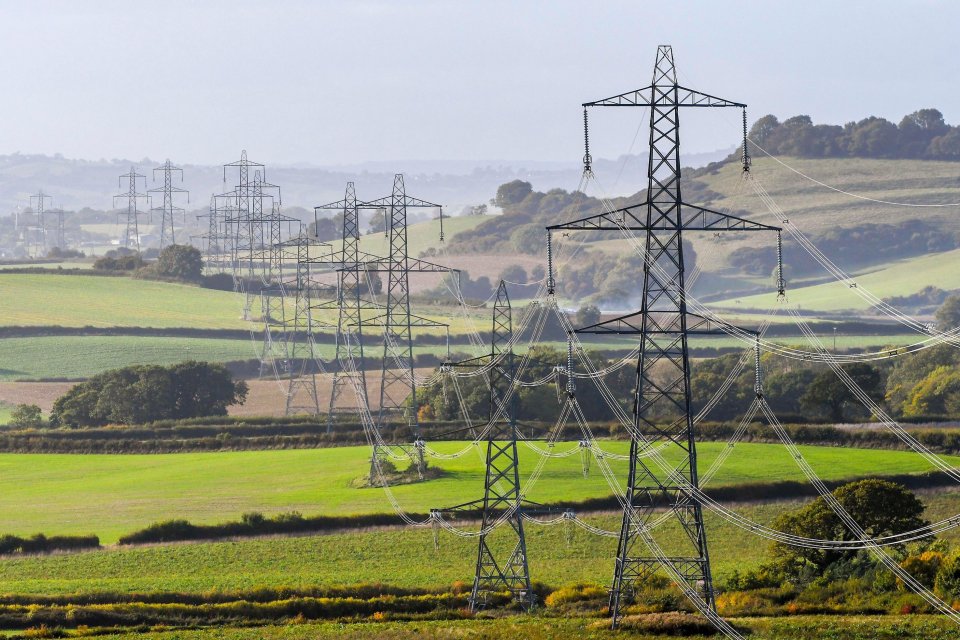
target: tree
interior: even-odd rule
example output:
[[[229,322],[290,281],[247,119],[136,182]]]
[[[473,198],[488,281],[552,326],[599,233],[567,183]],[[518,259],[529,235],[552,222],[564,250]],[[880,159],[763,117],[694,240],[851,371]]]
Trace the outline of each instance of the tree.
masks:
[[[369,228],[369,233],[383,233],[386,229],[386,209],[378,209],[370,219]]]
[[[579,327],[584,327],[593,325],[599,323],[601,318],[601,312],[597,305],[589,305],[581,306],[576,313],[576,321]]]
[[[342,236],[342,213],[332,218],[318,218],[308,226],[308,235],[321,241],[333,240]],[[335,217],[339,216],[341,221],[339,226]]]
[[[801,407],[818,417],[823,417],[836,422],[842,422],[845,418],[846,413],[845,409],[856,400],[856,396],[839,378],[833,370],[829,369],[821,372],[816,375],[800,399]],[[883,399],[880,372],[875,368],[865,363],[856,363],[842,367],[858,386],[864,390],[871,399],[878,401]]]
[[[51,424],[70,427],[99,426],[113,423],[138,424],[164,419],[179,419],[212,415],[226,415],[227,406],[244,403],[248,390],[244,381],[234,381],[228,370],[221,364],[190,361],[167,367],[155,366],[134,366],[103,372],[73,387],[55,402],[51,416]]]
[[[43,426],[42,410],[38,405],[32,404],[18,404],[12,411],[9,425],[19,428],[33,428]]]
[[[202,254],[197,248],[187,245],[172,244],[166,247],[161,251],[155,265],[157,275],[164,277],[193,282],[198,281],[202,278],[203,265]]]
[[[954,416],[960,414],[960,372],[954,366],[938,366],[913,387],[903,408],[903,415],[909,417],[934,416]]]
[[[944,301],[935,313],[935,317],[938,328],[944,331],[950,331],[960,326],[960,295],[954,294],[950,294]]]
[[[512,264],[503,269],[500,274],[500,279],[510,283],[525,283],[527,280],[527,274],[524,268],[520,265]]]
[[[885,480],[867,479],[840,486],[831,494],[870,537],[894,535],[917,529],[929,523],[923,518],[924,505],[913,493],[901,485]],[[771,528],[793,535],[824,540],[855,540],[855,536],[830,507],[822,496],[807,505],[780,516],[773,523]],[[786,578],[796,581],[806,574],[822,575],[827,568],[835,563],[853,558],[858,553],[854,550],[810,549],[777,542],[771,547],[775,565]]]
[[[503,208],[520,203],[532,192],[532,184],[518,179],[501,185],[498,189],[493,202],[498,207]]]

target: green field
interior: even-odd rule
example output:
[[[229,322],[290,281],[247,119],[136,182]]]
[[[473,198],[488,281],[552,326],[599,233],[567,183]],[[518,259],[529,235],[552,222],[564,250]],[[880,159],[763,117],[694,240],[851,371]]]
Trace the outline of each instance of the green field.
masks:
[[[74,276],[46,274],[4,274],[0,271],[0,296],[12,302],[5,309],[2,321],[5,326],[58,325],[68,327],[109,327],[120,326],[165,328],[182,327],[217,329],[247,329],[251,325],[242,319],[243,298],[234,293],[176,284],[138,280],[122,277]]]
[[[11,338],[0,340],[0,362],[4,363],[0,371],[0,381],[60,378],[86,378],[105,370],[137,364],[167,365],[189,360],[220,362],[255,359],[260,345],[250,340],[129,336],[55,336],[51,337]]]
[[[0,454],[0,476],[6,480],[6,490],[0,494],[0,533],[97,534],[106,542],[162,519],[183,518],[199,524],[235,519],[248,510],[274,514],[295,509],[305,514],[341,515],[392,512],[381,488],[357,489],[350,485],[367,474],[370,451],[366,446],[328,449],[139,455]],[[482,448],[476,446],[458,459],[430,461],[447,473],[428,482],[394,487],[393,492],[405,510],[420,512],[473,499],[482,488]],[[929,470],[929,464],[910,452],[822,447],[802,447],[815,469],[828,479],[921,472]],[[784,449],[778,445],[742,443],[736,449],[714,481],[715,485],[804,479]],[[546,503],[578,500],[609,495],[608,486],[598,471],[583,479],[578,455],[548,460],[538,483],[526,494],[529,499]],[[709,442],[699,445],[700,465],[705,468],[726,444]],[[528,474],[535,466],[538,454],[521,446],[521,468]],[[448,452],[462,449],[467,443],[437,443],[436,450]],[[602,444],[611,451],[626,453],[626,442],[610,441]],[[621,478],[626,476],[626,461],[609,462]],[[576,443],[557,444],[556,451],[577,449]],[[949,458],[955,465],[960,458]]]
[[[408,230],[408,254],[414,257],[431,248],[441,251],[443,246],[439,239],[440,227],[439,220],[432,220],[409,225]],[[473,229],[490,218],[486,216],[463,216],[449,217],[445,214],[443,224],[446,241],[450,241],[456,233]],[[382,233],[375,233],[362,236],[360,242],[360,250],[377,255],[387,255],[389,251],[388,238]]]
[[[910,295],[927,286],[936,286],[948,290],[960,288],[960,249],[947,252],[898,261],[872,271],[858,275],[854,279],[858,286],[881,298]],[[833,282],[787,290],[788,304],[796,306],[805,311],[839,312],[843,310],[866,311],[872,306],[844,283]],[[731,309],[770,309],[777,303],[775,291],[767,294],[748,296],[711,303],[710,306]]]
[[[244,591],[261,587],[302,589],[318,586],[379,582],[398,586],[442,588],[457,580],[469,580],[477,540],[440,532],[439,548],[435,548],[432,528],[393,527],[302,537],[278,537],[118,548],[73,554],[12,558],[0,560],[0,593],[35,594],[68,594],[98,592],[171,592]],[[580,581],[608,583],[618,539],[598,536],[568,523],[543,527],[528,522],[526,529],[532,578],[555,587]],[[753,567],[767,559],[768,543],[706,511],[705,519],[715,575],[721,583],[734,571]],[[800,506],[800,502],[790,501],[750,505],[736,505],[731,508],[749,519],[769,525],[782,511]],[[954,492],[925,495],[928,518],[938,520],[960,512],[960,494]],[[612,513],[582,517],[593,525],[613,532],[619,526],[620,515]],[[671,540],[682,535],[677,525],[667,522],[656,535],[667,551]],[[959,539],[955,530],[946,538],[955,545]],[[476,522],[459,525],[466,530],[477,530]]]
[[[109,640],[124,638],[142,638],[149,640],[310,640],[333,638],[340,640],[418,640],[424,638],[443,640],[459,640],[465,638],[484,640],[558,640],[562,638],[589,640],[629,637],[658,640],[677,636],[628,634],[609,631],[606,620],[574,616],[552,617],[527,615],[500,618],[451,621],[371,622],[344,623],[340,622],[313,623],[247,628],[227,628],[149,632],[133,634],[97,636]],[[943,616],[922,615],[900,616],[807,616],[782,618],[734,618],[730,620],[740,631],[750,631],[750,637],[771,640],[950,640],[956,637],[957,624]],[[720,636],[687,635],[688,640],[703,640]]]

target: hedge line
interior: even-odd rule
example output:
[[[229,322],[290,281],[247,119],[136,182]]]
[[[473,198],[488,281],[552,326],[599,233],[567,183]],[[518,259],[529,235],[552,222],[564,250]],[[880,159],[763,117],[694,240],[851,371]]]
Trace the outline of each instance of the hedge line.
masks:
[[[367,441],[360,425],[353,422],[338,423],[328,434],[325,417],[305,416],[280,418],[235,418],[215,417],[176,421],[163,421],[141,426],[113,426],[83,429],[28,429],[0,428],[0,452],[25,453],[171,453],[192,451],[262,450],[366,445]],[[902,450],[907,447],[898,437],[884,429],[838,428],[832,425],[788,424],[786,429],[797,443],[812,445]],[[909,432],[925,446],[942,454],[960,454],[960,429],[952,427],[913,427]],[[728,441],[738,427],[735,423],[701,423],[697,439],[703,441]],[[778,443],[778,439],[765,424],[757,422],[747,426],[742,438],[743,442]],[[421,433],[424,440],[440,439],[459,427],[458,423],[423,423]],[[623,438],[627,434],[616,424],[593,424],[594,433],[602,437]],[[558,436],[565,440],[579,440],[583,436],[578,426],[567,425]],[[531,430],[536,433],[545,432],[554,425],[529,423]],[[403,442],[409,435],[401,429],[385,436]]]
[[[98,537],[94,535],[82,536],[52,536],[48,537],[41,533],[26,538],[8,534],[0,536],[0,556],[49,553],[57,551],[74,551],[100,548],[100,542]]]
[[[362,514],[347,516],[303,516],[295,511],[270,517],[257,513],[245,514],[240,520],[208,525],[197,525],[181,519],[158,522],[119,538],[118,543],[124,545],[206,540],[283,534],[314,533],[382,526],[403,526],[407,522],[395,513]],[[780,500],[813,497],[819,495],[811,484],[799,481],[762,482],[704,489],[709,496],[720,503]],[[621,504],[614,495],[571,502],[551,503],[542,505],[559,513],[568,510],[581,513],[621,510]],[[912,490],[954,486],[954,481],[941,473],[932,471],[924,474],[908,474],[884,475],[884,479],[900,484]],[[858,477],[823,482],[830,490],[867,477]],[[461,511],[455,515],[462,520],[478,520],[482,514],[478,511]],[[429,514],[410,513],[408,517],[424,521]],[[671,504],[665,501],[661,506],[667,507]]]

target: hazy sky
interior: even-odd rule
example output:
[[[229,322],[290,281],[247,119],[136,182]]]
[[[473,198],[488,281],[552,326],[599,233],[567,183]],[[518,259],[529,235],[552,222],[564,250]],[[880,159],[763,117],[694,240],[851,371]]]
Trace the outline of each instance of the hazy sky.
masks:
[[[75,158],[170,158],[183,163],[218,163],[234,159],[243,147],[259,162],[334,164],[404,159],[577,160],[582,153],[580,103],[648,85],[657,44],[673,44],[681,83],[750,104],[751,120],[768,112],[783,117],[805,112],[818,121],[840,123],[872,114],[895,119],[920,107],[937,106],[951,123],[960,123],[960,57],[956,53],[960,2],[717,1],[713,2],[436,0],[311,2],[291,0],[163,1],[140,2],[0,0],[1,153],[59,153]],[[613,158],[630,150],[641,110],[594,110],[593,155]],[[686,152],[708,151],[736,145],[739,114],[713,112],[690,118],[682,140]]]

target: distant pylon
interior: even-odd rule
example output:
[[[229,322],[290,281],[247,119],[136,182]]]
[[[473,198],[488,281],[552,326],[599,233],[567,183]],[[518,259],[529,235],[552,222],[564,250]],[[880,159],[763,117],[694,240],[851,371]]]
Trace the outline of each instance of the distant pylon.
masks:
[[[36,208],[33,210],[36,217],[36,225],[28,227],[28,234],[29,242],[34,248],[33,257],[40,257],[45,256],[48,248],[47,243],[47,231],[45,219],[45,201],[49,199],[52,203],[52,197],[40,190],[37,194],[30,196],[31,207],[36,200]]]
[[[168,158],[164,164],[153,169],[154,180],[158,171],[163,172],[163,187],[151,189],[147,193],[162,193],[162,206],[150,209],[159,213],[161,217],[160,250],[175,243],[174,218],[176,212],[184,213],[184,209],[173,205],[173,193],[183,193],[187,195],[187,200],[189,204],[189,191],[173,186],[173,173],[179,172],[181,183],[183,179],[183,169],[174,166]]]
[[[138,220],[141,213],[138,207],[138,199],[149,199],[148,194],[137,191],[137,179],[144,179],[144,188],[146,188],[146,177],[136,171],[135,167],[131,165],[130,172],[119,177],[119,185],[122,189],[124,179],[128,180],[128,191],[114,196],[114,204],[117,198],[123,198],[127,200],[125,233],[122,238],[122,247],[131,249],[131,245],[139,252],[141,248]]]

